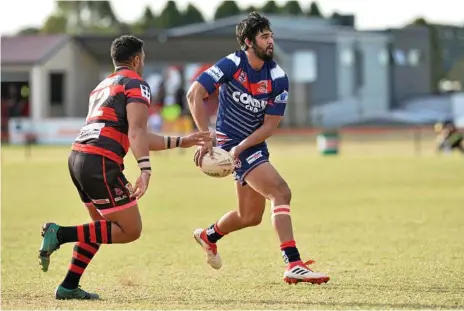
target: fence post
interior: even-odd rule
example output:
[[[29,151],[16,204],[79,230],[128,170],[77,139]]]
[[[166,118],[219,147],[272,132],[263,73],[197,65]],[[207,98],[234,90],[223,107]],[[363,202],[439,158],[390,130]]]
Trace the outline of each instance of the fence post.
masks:
[[[416,156],[420,156],[421,154],[421,130],[420,126],[416,126],[414,132],[414,152]]]

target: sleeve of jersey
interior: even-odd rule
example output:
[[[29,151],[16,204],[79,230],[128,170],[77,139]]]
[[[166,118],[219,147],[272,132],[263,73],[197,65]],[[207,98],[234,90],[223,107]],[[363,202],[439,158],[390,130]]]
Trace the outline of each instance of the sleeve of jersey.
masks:
[[[200,74],[196,80],[205,88],[209,95],[213,93],[223,83],[230,79],[233,75],[236,68],[235,64],[232,60],[227,58],[223,58],[214,65],[209,68]]]
[[[275,80],[275,97],[268,104],[266,108],[266,114],[271,115],[276,115],[283,116],[285,111],[288,98],[289,83],[287,76]]]
[[[134,79],[130,81],[125,85],[125,95],[127,100],[127,104],[132,103],[140,103],[145,104],[149,106],[151,102],[151,90],[149,86],[145,81]]]

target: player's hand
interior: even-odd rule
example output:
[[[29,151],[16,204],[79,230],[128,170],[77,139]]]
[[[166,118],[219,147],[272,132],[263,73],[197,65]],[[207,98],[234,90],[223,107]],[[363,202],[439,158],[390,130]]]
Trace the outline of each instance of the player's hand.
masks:
[[[125,186],[127,190],[128,190],[131,197],[132,197],[133,192],[134,194],[134,189],[131,183],[129,182],[127,182],[127,184]]]
[[[131,197],[135,197],[137,200],[141,198],[145,193],[148,187],[151,175],[147,172],[145,171],[141,171],[141,173],[135,183],[135,187]]]
[[[182,148],[189,148],[195,145],[202,146],[206,142],[208,142],[212,140],[212,136],[211,132],[207,131],[203,131],[205,132],[198,132],[187,135],[183,137],[180,146]]]
[[[204,142],[203,146],[199,147],[195,153],[194,158],[195,165],[201,167],[202,161],[205,155],[209,153],[209,156],[213,158],[214,154],[212,150],[213,146],[213,145],[212,141]]]
[[[230,150],[230,153],[232,157],[233,158],[235,163],[238,161],[239,157],[239,156],[242,152],[243,151],[240,145],[238,145],[234,147]]]

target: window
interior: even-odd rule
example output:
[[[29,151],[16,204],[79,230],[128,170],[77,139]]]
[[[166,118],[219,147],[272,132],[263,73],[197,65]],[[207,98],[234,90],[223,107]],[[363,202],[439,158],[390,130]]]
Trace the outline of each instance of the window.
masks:
[[[49,81],[50,101],[52,106],[62,106],[64,105],[64,101],[65,87],[64,80],[65,74],[63,73],[59,73],[55,72],[49,74]]]
[[[409,65],[413,66],[417,66],[419,64],[420,60],[420,51],[416,49],[411,49],[408,54],[408,61]]]
[[[397,49],[396,51],[395,49],[393,56],[396,64],[402,66],[406,64],[406,56],[404,52],[404,51]]]
[[[355,65],[354,75],[354,79],[355,83],[354,82],[355,90],[356,90],[360,88],[364,85],[364,56],[363,52],[359,49],[356,49],[354,55],[355,61],[354,65]]]
[[[296,82],[302,82],[306,83],[313,82],[317,79],[317,59],[316,55],[314,51],[308,51],[298,51],[294,53],[293,60],[293,68],[294,78]]]
[[[387,64],[388,64],[389,58],[389,56],[387,50],[383,49],[378,53],[378,59],[379,63],[383,66]]]
[[[354,59],[353,51],[350,49],[344,49],[341,53],[340,58],[342,65],[344,65],[348,67],[350,67],[353,65]]]

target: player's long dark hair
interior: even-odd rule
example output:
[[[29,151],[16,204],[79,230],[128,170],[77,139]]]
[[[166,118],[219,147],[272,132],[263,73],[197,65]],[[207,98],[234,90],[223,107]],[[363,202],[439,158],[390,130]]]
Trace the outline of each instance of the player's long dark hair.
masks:
[[[236,27],[236,37],[239,44],[243,50],[247,50],[248,46],[246,45],[245,40],[247,39],[255,43],[255,38],[258,33],[266,30],[270,30],[270,21],[266,17],[262,16],[253,10],[244,20],[242,20]]]

